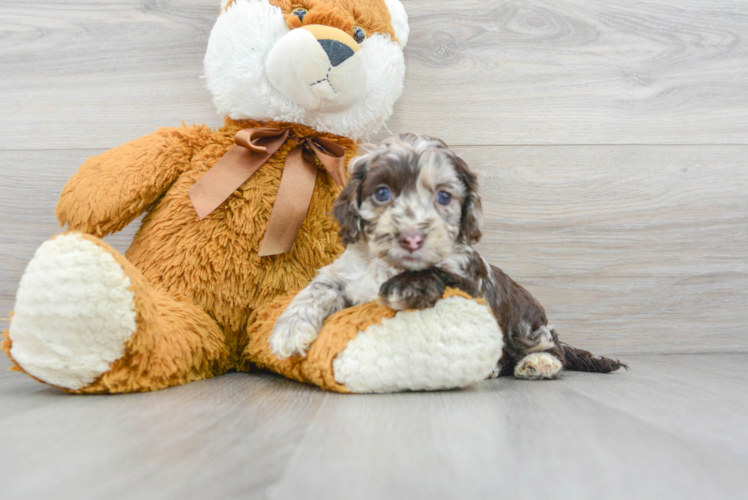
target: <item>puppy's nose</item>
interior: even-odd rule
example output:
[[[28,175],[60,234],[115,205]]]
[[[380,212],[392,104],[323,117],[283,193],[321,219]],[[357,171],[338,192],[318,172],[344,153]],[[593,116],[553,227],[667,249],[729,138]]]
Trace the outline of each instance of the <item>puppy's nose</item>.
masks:
[[[326,53],[332,66],[335,67],[354,55],[354,51],[349,47],[343,43],[336,40],[323,39],[318,41],[318,42]]]
[[[422,247],[424,239],[422,235],[413,233],[402,233],[400,237],[399,242],[400,246],[410,252],[414,252]]]

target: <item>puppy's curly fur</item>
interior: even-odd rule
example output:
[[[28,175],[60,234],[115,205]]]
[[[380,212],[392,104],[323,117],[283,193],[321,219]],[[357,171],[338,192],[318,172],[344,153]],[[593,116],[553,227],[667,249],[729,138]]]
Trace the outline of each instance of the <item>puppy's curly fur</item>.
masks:
[[[548,323],[544,309],[527,290],[516,283],[498,268],[485,261],[472,247],[481,239],[482,212],[476,176],[463,161],[440,140],[416,134],[405,134],[389,139],[372,151],[353,160],[351,164],[351,180],[336,201],[334,213],[341,227],[340,234],[347,247],[343,255],[332,264],[322,269],[310,285],[300,292],[277,322],[270,340],[274,352],[280,357],[304,353],[316,336],[325,318],[343,308],[375,299],[396,310],[432,307],[448,286],[460,288],[473,296],[484,297],[490,305],[504,333],[504,354],[495,374],[514,374],[517,378],[533,379],[556,378],[563,368],[595,372],[610,372],[626,366],[618,361],[593,355],[560,342],[557,333]]]

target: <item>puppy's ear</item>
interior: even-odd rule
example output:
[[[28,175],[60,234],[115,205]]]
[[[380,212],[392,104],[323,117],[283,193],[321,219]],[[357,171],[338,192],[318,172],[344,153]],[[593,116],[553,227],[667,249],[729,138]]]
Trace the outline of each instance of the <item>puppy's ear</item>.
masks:
[[[340,229],[339,234],[344,244],[349,244],[357,241],[361,228],[361,218],[359,214],[362,187],[366,174],[368,155],[364,155],[353,159],[350,167],[351,173],[349,181],[340,194],[334,204],[333,209],[333,214],[339,223]]]
[[[458,176],[466,188],[466,196],[462,207],[461,220],[461,225],[459,238],[461,242],[471,246],[476,243],[482,238],[482,233],[481,229],[483,222],[483,217],[481,201],[478,191],[478,185],[477,176],[470,170],[465,161],[455,154],[452,159]]]

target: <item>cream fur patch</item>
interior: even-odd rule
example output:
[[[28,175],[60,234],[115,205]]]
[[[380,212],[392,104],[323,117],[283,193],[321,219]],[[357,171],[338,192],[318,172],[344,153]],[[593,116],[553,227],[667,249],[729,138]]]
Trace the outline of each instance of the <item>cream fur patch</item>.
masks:
[[[404,311],[378,325],[372,325],[365,331],[360,332],[333,361],[335,380],[355,393],[379,393],[409,390],[436,390],[462,387],[486,379],[495,368],[501,355],[503,345],[501,329],[487,307],[475,301],[459,297],[451,297],[439,301],[434,308],[416,311]]]
[[[349,109],[365,95],[367,85],[365,60],[358,45],[349,37],[351,43],[355,45],[357,53],[351,51],[352,56],[333,67],[325,51],[313,33],[305,29],[294,29],[284,36],[273,46],[266,60],[266,75],[274,87],[297,104],[310,111],[323,112],[337,112]],[[328,29],[335,32],[347,37],[344,32],[333,28]]]
[[[409,30],[408,17],[403,5],[400,0],[385,0],[385,3],[389,11],[391,18],[391,23],[396,37],[399,41],[402,47],[406,47],[409,36]]]
[[[42,244],[28,265],[19,285],[10,332],[12,343],[11,355],[25,371],[47,383],[64,388],[76,390],[91,384],[96,378],[109,370],[110,364],[124,355],[125,343],[136,330],[136,314],[134,310],[134,293],[129,289],[131,282],[112,255],[94,243],[75,234],[65,234]]]

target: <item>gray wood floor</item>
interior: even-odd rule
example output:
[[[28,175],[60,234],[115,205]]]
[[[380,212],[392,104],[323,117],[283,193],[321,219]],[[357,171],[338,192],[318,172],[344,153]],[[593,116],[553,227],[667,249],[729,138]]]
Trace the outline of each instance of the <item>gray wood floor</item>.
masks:
[[[632,372],[601,376],[573,373],[558,381],[531,384],[504,378],[457,392],[368,396],[332,395],[267,374],[235,374],[155,393],[106,397],[72,397],[5,370],[8,361],[0,358],[0,500],[27,498],[404,498],[680,498],[748,498],[748,242],[748,2],[737,0],[403,0],[411,19],[405,91],[388,126],[392,132],[418,131],[442,137],[480,173],[487,222],[480,251],[538,296],[565,340],[631,362]],[[86,158],[162,127],[194,122],[221,125],[199,75],[207,38],[217,13],[218,0],[39,0],[31,4],[0,0],[0,251],[0,318],[8,316],[22,271],[36,248],[59,230],[52,213],[63,184]],[[107,240],[124,252],[138,223]]]
[[[480,173],[486,218],[481,253],[531,290],[545,306],[564,338],[582,347],[614,354],[649,353],[748,352],[748,245],[748,2],[729,0],[558,0],[405,0],[413,31],[406,52],[407,71],[404,94],[387,126],[394,132],[418,131],[444,138]],[[217,0],[39,0],[34,10],[16,2],[0,0],[0,107],[5,113],[0,125],[0,311],[11,310],[19,278],[37,246],[60,230],[52,212],[63,185],[86,158],[165,126],[178,126],[182,121],[221,125],[200,76],[207,37],[217,14]],[[109,241],[123,251],[137,227],[135,223]]]
[[[571,498],[588,499],[743,499],[748,485],[748,375],[745,369],[748,355],[690,355],[628,356],[632,371],[613,375],[567,374],[560,381],[524,382],[505,377],[459,391],[368,396],[331,394],[268,374],[234,374],[154,393],[114,396],[71,397],[16,374],[0,373],[0,498],[121,499],[129,498],[188,499],[262,498],[405,499]]]

